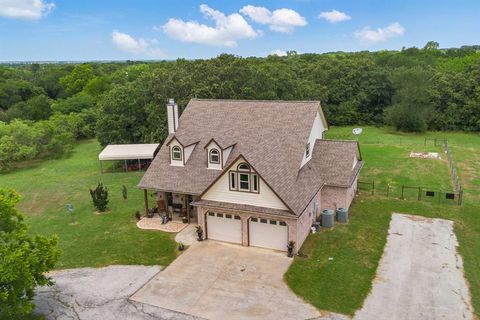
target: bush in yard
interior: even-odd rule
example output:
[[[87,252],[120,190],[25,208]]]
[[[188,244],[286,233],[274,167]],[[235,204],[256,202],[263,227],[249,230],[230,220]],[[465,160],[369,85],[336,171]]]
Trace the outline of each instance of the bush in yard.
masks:
[[[128,191],[125,185],[122,185],[122,195],[124,200],[127,200],[128,196]]]
[[[23,216],[15,207],[19,200],[19,195],[12,190],[0,189],[0,319],[22,319],[33,311],[34,307],[33,300],[35,286],[50,285],[54,282],[43,274],[53,268],[60,254],[56,246],[58,241],[57,237],[31,236],[25,223]]]
[[[92,199],[94,207],[100,212],[102,212],[106,211],[109,200],[108,199],[108,189],[101,183],[100,182],[94,190],[90,189],[90,192]]]

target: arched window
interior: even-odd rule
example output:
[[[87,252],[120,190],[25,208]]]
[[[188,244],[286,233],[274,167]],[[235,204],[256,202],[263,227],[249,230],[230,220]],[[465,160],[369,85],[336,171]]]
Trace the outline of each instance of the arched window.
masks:
[[[172,149],[172,160],[182,160],[182,152],[180,147],[178,146],[174,146]]]
[[[259,193],[260,183],[259,178],[256,172],[252,170],[249,164],[245,163],[240,163],[237,167],[236,171],[233,170],[229,172],[230,188],[231,191],[238,191],[255,193]]]
[[[250,166],[246,163],[242,163],[238,165],[237,170],[240,171],[250,171]]]
[[[209,162],[213,164],[220,164],[220,154],[218,150],[216,149],[211,149],[209,153]]]

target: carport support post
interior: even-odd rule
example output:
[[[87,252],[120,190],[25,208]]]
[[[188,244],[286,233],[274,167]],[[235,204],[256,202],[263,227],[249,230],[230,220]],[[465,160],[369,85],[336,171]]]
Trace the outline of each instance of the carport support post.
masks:
[[[124,160],[125,168],[125,172],[127,172],[128,171],[127,166],[127,160]]]
[[[138,171],[141,171],[141,163],[139,158],[138,161]]]
[[[144,189],[144,195],[145,207],[145,211],[147,215],[149,213],[148,198],[148,193],[147,189]]]

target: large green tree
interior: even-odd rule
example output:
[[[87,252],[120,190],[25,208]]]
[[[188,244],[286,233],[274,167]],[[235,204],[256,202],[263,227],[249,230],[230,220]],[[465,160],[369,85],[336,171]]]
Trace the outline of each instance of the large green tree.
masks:
[[[44,274],[54,267],[60,253],[57,247],[57,237],[33,236],[29,234],[23,217],[16,208],[20,196],[12,190],[0,189],[0,319],[22,319],[33,311],[34,305],[32,301],[34,296],[34,289],[38,286],[49,285],[53,282]]]
[[[386,120],[398,130],[408,132],[422,132],[426,131],[428,127],[428,123],[432,113],[432,105],[430,96],[431,86],[431,73],[426,70],[419,68],[400,70],[392,76],[392,80],[395,90],[393,97],[393,105],[386,110]]]

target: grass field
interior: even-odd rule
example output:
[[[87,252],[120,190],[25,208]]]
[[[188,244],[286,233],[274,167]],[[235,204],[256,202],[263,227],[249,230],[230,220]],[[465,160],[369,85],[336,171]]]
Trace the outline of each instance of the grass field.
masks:
[[[360,139],[362,155],[366,163],[360,178],[366,181],[375,180],[377,190],[388,184],[409,184],[452,189],[446,160],[411,159],[407,156],[412,151],[431,151],[442,152],[441,147],[424,146],[424,137],[448,137],[465,192],[463,206],[459,206],[412,200],[400,200],[393,196],[388,198],[378,192],[373,196],[365,192],[355,199],[350,212],[351,222],[347,225],[336,225],[334,229],[310,235],[302,248],[303,257],[296,257],[285,278],[290,287],[298,294],[318,308],[351,315],[361,306],[370,289],[385,244],[391,213],[398,212],[455,220],[455,231],[460,243],[460,252],[464,259],[465,273],[470,285],[474,307],[478,317],[480,309],[480,170],[480,135],[457,133],[429,133],[425,135],[396,134],[385,128],[366,127]],[[63,255],[57,265],[58,269],[88,266],[93,267],[114,264],[169,264],[176,256],[175,244],[172,235],[160,232],[139,230],[135,225],[134,212],[143,209],[143,193],[135,187],[143,173],[133,172],[100,174],[97,157],[100,147],[96,141],[86,141],[77,145],[72,154],[65,158],[25,164],[24,168],[0,175],[0,186],[16,189],[22,196],[19,208],[26,214],[32,233],[58,234]],[[88,190],[100,181],[104,182],[110,190],[110,210],[105,214],[94,214]],[[327,138],[352,139],[351,128],[331,128]],[[74,205],[77,224],[72,224],[65,207],[69,202]],[[123,200],[121,189],[122,184],[128,187],[128,200]],[[328,261],[328,257],[334,257],[334,261]]]
[[[425,135],[399,134],[392,132],[385,128],[366,127],[360,139],[361,151],[366,164],[361,174],[361,180],[375,180],[376,185],[397,184],[410,184],[452,189],[446,161],[426,159],[412,159],[408,157],[410,151],[427,151],[442,152],[441,148],[435,148],[432,143],[428,147],[424,147],[424,137],[448,138],[465,192],[463,206],[412,200],[402,200],[377,194],[373,196],[365,192],[355,199],[350,211],[350,223],[346,225],[336,225],[334,229],[310,235],[301,250],[305,257],[296,257],[285,277],[288,284],[295,292],[320,309],[351,315],[362,306],[364,300],[368,294],[386,241],[391,213],[398,212],[455,220],[455,231],[460,243],[459,250],[464,259],[465,274],[469,282],[476,315],[480,315],[480,161],[478,153],[480,142],[480,135],[457,133],[429,133]],[[351,128],[332,128],[326,137],[330,138],[352,139]],[[334,261],[329,261],[328,257],[333,257]]]
[[[139,172],[100,174],[97,157],[101,147],[93,140],[80,143],[70,156],[60,159],[32,163],[24,168],[0,175],[0,186],[14,189],[20,193],[22,197],[19,208],[27,217],[32,233],[57,234],[60,239],[59,245],[63,253],[56,267],[60,269],[87,266],[94,267],[115,264],[153,264],[168,265],[176,256],[175,242],[172,235],[160,232],[141,230],[136,227],[135,210],[143,211],[143,192],[136,187],[143,173]],[[108,213],[95,215],[88,189],[95,187],[101,180],[109,189],[110,202]],[[72,218],[66,211],[66,203],[73,203],[77,224],[72,224]],[[123,200],[121,189],[124,184],[128,190],[128,200]]]

